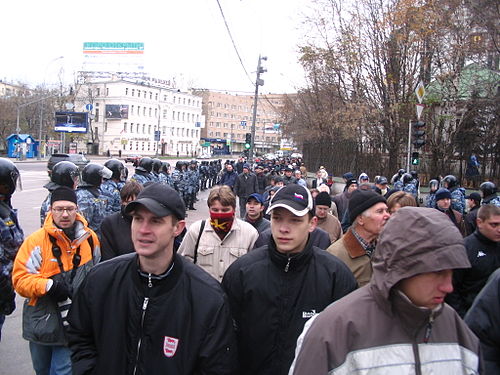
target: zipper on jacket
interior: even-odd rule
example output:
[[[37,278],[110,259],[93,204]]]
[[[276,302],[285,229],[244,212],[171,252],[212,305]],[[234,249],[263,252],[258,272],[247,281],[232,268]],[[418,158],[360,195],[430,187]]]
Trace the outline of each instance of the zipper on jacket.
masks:
[[[290,264],[291,258],[288,254],[288,258],[287,263],[284,269],[284,272],[288,273]]]
[[[426,345],[427,344],[429,340],[431,335],[432,327],[434,320],[434,311],[432,311],[427,325],[426,328],[423,341]]]
[[[137,367],[139,359],[140,352],[142,341],[142,333],[145,316],[145,315],[149,301],[149,297],[145,296],[143,301],[142,308],[141,318],[140,329],[140,336],[137,344],[137,348],[136,359],[133,374],[135,375],[137,372]],[[151,273],[149,273],[148,276],[148,288],[152,288],[153,284],[152,285]]]

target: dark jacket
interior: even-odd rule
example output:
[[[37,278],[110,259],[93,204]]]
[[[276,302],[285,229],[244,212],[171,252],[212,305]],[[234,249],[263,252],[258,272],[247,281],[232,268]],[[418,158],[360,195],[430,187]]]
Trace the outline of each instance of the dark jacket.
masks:
[[[329,236],[327,232],[320,228],[316,227],[314,231],[310,233],[310,239],[312,246],[317,247],[325,251],[331,244]],[[270,228],[262,232],[259,232],[259,237],[254,245],[254,249],[267,245],[272,237],[272,233]]]
[[[238,175],[234,170],[230,172],[229,172],[226,170],[223,174],[220,181],[219,180],[219,185],[226,185],[231,187],[232,189],[234,186],[235,182]]]
[[[500,267],[500,243],[491,241],[477,230],[471,235],[467,236],[464,240],[468,258],[472,267],[467,269],[455,270],[453,276],[453,283],[454,291],[448,295],[446,301],[463,317],[472,304],[474,299],[484,286],[492,273]]]
[[[235,261],[225,273],[222,284],[228,296],[237,332],[241,374],[278,375],[287,374],[293,358],[297,339],[305,323],[308,319],[321,311],[331,303],[341,298],[356,288],[356,282],[352,274],[342,262],[330,254],[312,245],[310,239],[303,251],[290,257],[277,251],[273,239],[269,244],[253,251]]]
[[[327,179],[323,178],[321,178],[320,183],[319,185],[318,184],[318,180],[319,179],[315,178],[312,180],[311,187],[314,188],[319,188],[317,187],[322,184],[327,184]]]
[[[263,217],[261,217],[255,222],[250,221],[247,214],[244,220],[245,221],[250,224],[256,229],[259,234],[262,233],[270,228],[270,221],[267,219]]]
[[[500,374],[500,269],[493,273],[485,286],[476,298],[472,306],[466,315],[464,320],[481,341],[482,352],[485,364],[485,374]]]
[[[139,272],[137,254],[127,254],[102,263],[95,267],[83,283],[80,290],[76,295],[69,316],[70,326],[68,330],[69,347],[72,351],[73,374],[111,375],[200,374],[234,374],[236,357],[235,338],[228,304],[219,283],[205,272],[179,255],[175,254],[172,268],[163,275],[150,277]]]
[[[265,192],[267,185],[267,176],[263,173],[258,173],[260,174],[256,174],[257,178],[258,192],[259,194],[263,194]]]
[[[480,206],[479,205],[474,207],[473,207],[465,217],[464,219],[466,235],[470,235],[471,234],[475,231],[477,226],[476,222],[478,210],[479,210]]]
[[[134,246],[131,239],[131,217],[125,215],[120,212],[117,212],[105,218],[101,225],[101,261],[105,261],[120,255],[134,252]]]
[[[336,205],[339,219],[342,223],[342,217],[343,219],[345,213],[348,209],[349,199],[350,201],[351,194],[346,191],[342,193],[335,195],[332,199],[332,200]]]
[[[245,199],[252,194],[258,192],[258,188],[257,177],[254,173],[250,172],[248,174],[240,173],[236,179],[234,186],[234,191],[235,195],[241,198]]]

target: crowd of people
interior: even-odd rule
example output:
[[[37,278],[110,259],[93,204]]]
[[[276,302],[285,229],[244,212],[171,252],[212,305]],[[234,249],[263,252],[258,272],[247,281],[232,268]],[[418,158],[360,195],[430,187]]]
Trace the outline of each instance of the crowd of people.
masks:
[[[35,374],[302,374],[399,373],[500,373],[500,276],[500,202],[494,182],[482,182],[479,191],[467,195],[454,175],[430,180],[427,197],[420,193],[419,174],[401,169],[391,178],[346,172],[339,190],[323,166],[310,178],[302,158],[270,160],[228,160],[176,162],[175,167],[159,159],[144,157],[138,162],[130,179],[125,165],[117,159],[88,164],[81,173],[75,164],[64,161],[54,165],[40,212],[41,228],[25,237],[10,201],[21,178],[13,162],[0,158],[0,325],[15,308],[15,292],[26,298],[23,308],[23,337],[28,341]],[[188,211],[195,210],[199,192],[208,189],[208,217],[186,226]]]

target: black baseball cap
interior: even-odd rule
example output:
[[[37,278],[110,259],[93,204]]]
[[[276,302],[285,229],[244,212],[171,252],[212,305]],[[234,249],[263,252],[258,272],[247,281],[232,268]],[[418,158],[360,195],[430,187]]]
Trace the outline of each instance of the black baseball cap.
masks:
[[[476,192],[473,192],[468,195],[464,197],[467,199],[471,199],[477,202],[481,202],[481,198],[482,199],[480,194]]]
[[[309,190],[300,185],[294,184],[289,184],[283,187],[282,187],[275,193],[271,199],[269,209],[268,207],[267,214],[268,214],[274,209],[280,207],[285,208],[297,216],[303,216],[314,209],[314,202]]]
[[[125,209],[125,213],[130,213],[137,209],[138,206],[143,206],[159,217],[165,217],[163,216],[173,215],[182,221],[185,217],[185,205],[179,194],[171,187],[158,183],[154,183],[144,188],[138,195],[136,200],[133,201],[128,204]]]

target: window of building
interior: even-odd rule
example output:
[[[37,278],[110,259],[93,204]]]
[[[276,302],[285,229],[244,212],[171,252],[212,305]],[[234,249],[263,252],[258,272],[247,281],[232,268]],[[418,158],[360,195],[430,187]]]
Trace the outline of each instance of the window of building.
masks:
[[[131,95],[132,97],[135,96],[135,89],[132,89],[131,91]]]
[[[149,91],[150,100],[152,100],[152,96],[153,96],[151,91],[150,93]]]
[[[162,129],[162,134],[165,135],[166,133],[166,126],[163,126]]]
[[[143,107],[143,116],[146,116],[146,107]]]
[[[191,99],[188,99],[188,105],[191,105]]]
[[[216,133],[216,137],[220,137],[220,132],[216,132],[215,135]]]
[[[180,135],[180,128],[177,128],[177,132],[175,133],[177,133],[177,137],[181,136]]]
[[[181,136],[184,137],[185,135],[185,130],[183,127],[181,131]]]
[[[142,133],[145,134],[146,126],[144,123],[142,126]]]
[[[136,145],[135,150],[138,151],[139,149],[139,142],[136,142]]]
[[[133,133],[133,125],[135,124],[131,123],[130,126],[130,133]]]
[[[149,117],[153,116],[152,115],[152,108],[149,108]]]
[[[137,115],[140,116],[140,111],[141,107],[139,106],[137,106]]]
[[[94,118],[97,123],[99,120],[99,108],[96,108],[95,111],[95,118]]]
[[[228,134],[229,133],[223,133],[223,137],[226,138],[227,138]]]
[[[175,130],[172,126],[171,131],[171,136],[175,136],[174,135]]]
[[[98,96],[99,98],[100,94],[100,88],[96,88],[96,96]]]
[[[167,101],[167,95],[164,95],[163,100],[166,101]]]
[[[151,142],[147,142],[147,148],[149,152],[150,150]]]
[[[186,103],[186,98],[183,98],[183,105],[187,104]]]
[[[172,120],[175,120],[175,111],[173,111],[172,114]]]
[[[134,115],[134,105],[131,105],[130,110],[131,115]]]
[[[106,96],[109,96],[109,88],[106,88]]]
[[[194,129],[191,129],[191,137],[193,138],[195,133]]]
[[[141,142],[142,144],[142,151],[146,150],[145,149],[145,142]]]
[[[177,121],[180,121],[180,112],[177,112]]]
[[[104,122],[104,132],[107,132],[107,122]]]
[[[129,91],[128,87],[126,88],[125,89],[125,95],[128,95],[128,91]]]
[[[213,132],[209,132],[209,136],[213,136]]]
[[[158,108],[155,108],[155,110],[154,117],[157,118],[158,116]]]
[[[155,93],[155,101],[158,101],[158,93]]]
[[[149,125],[148,128],[148,134],[151,134],[151,125]]]
[[[127,122],[124,122],[123,128],[123,132],[126,133],[127,131]]]
[[[147,92],[145,91],[143,91],[143,97],[146,98],[147,96]]]
[[[167,119],[168,112],[165,108],[163,111],[163,118],[166,119]]]
[[[185,114],[183,111],[182,116],[182,121],[185,121]]]

